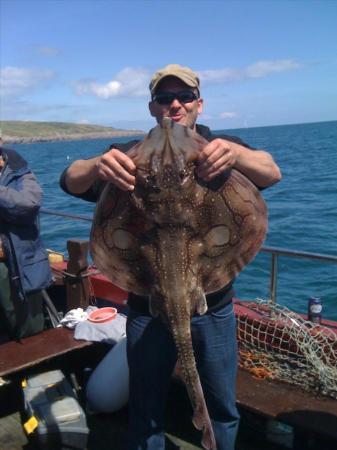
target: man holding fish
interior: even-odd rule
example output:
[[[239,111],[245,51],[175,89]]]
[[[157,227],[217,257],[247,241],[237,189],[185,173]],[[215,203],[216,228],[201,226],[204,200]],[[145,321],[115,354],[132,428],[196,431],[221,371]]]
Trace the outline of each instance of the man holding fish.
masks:
[[[129,291],[128,304],[130,308],[127,324],[127,350],[130,375],[129,434],[128,450],[161,450],[165,449],[164,428],[164,410],[171,376],[178,357],[183,367],[183,377],[186,383],[194,411],[193,423],[203,431],[202,445],[207,449],[233,450],[239,421],[235,391],[237,363],[237,342],[232,300],[233,296],[233,280],[238,271],[255,255],[266,231],[266,210],[257,192],[250,195],[250,181],[261,190],[281,180],[280,170],[269,153],[261,150],[254,150],[235,137],[213,135],[207,127],[195,123],[203,108],[198,75],[189,68],[171,64],[153,74],[150,84],[151,101],[148,109],[159,125],[145,138],[144,143],[113,144],[105,154],[86,160],[79,160],[70,165],[61,176],[61,186],[68,193],[90,201],[99,201],[91,240],[94,261],[102,271]],[[236,182],[242,191],[247,204],[253,205],[249,213],[261,226],[257,245],[247,248],[238,240],[239,252],[246,255],[224,274],[219,270],[189,267],[185,260],[197,261],[202,251],[198,248],[207,248],[200,258],[212,260],[227,257],[221,253],[237,233],[233,219],[235,213],[239,216],[240,205],[233,207],[238,198]],[[176,285],[172,280],[182,279],[179,272],[185,272],[191,298],[189,304],[191,312],[189,332],[192,340],[197,372],[189,381],[189,355],[184,342],[185,334],[175,336],[180,318],[172,317],[170,307],[163,308],[157,298],[169,298]],[[220,194],[211,200],[221,204],[217,210],[222,217],[229,217],[198,237],[199,224],[192,233],[194,219],[193,210],[206,212],[213,209],[210,205],[202,205],[197,197],[202,197],[208,203],[209,192],[220,190]],[[111,217],[110,236],[101,233],[105,210],[116,200],[116,187],[120,189],[121,217]],[[140,246],[141,238],[123,215],[135,217],[135,211],[140,211],[139,227],[147,231],[151,227],[142,223],[147,220],[157,227]],[[134,272],[136,263],[125,262],[124,253],[132,250],[137,245],[140,264],[138,270],[143,271],[142,278]],[[225,189],[211,184],[225,175],[232,197],[228,202],[223,200]],[[188,198],[183,186],[189,186],[191,176],[186,176],[193,162],[193,199]],[[176,251],[176,264],[179,270],[171,265],[172,277],[164,260]],[[146,247],[154,233],[162,239],[149,251]],[[118,274],[106,255],[113,246],[111,260],[120,262]],[[199,213],[200,228],[206,227],[208,218]],[[171,181],[176,178],[178,183],[181,176],[181,184],[176,193]],[[208,258],[208,246],[220,253]],[[112,193],[104,188],[105,182],[113,183]],[[166,276],[168,281],[161,291],[158,286]],[[149,210],[155,219],[143,219]],[[253,235],[247,223],[247,239]],[[185,311],[177,301],[176,311]],[[183,170],[174,171],[183,161]],[[231,169],[236,169],[231,182]],[[142,268],[147,265],[152,267],[147,271]],[[148,281],[157,277],[160,282]],[[163,186],[171,193],[165,194]]]

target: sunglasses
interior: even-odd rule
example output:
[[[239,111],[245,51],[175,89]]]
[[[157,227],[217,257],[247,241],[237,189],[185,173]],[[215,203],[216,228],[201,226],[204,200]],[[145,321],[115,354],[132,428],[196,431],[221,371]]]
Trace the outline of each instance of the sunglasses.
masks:
[[[174,93],[168,92],[166,93],[164,92],[153,95],[153,101],[156,101],[158,104],[163,105],[170,105],[176,98],[181,104],[189,103],[193,101],[198,99],[198,97],[194,92],[190,91],[183,91]]]

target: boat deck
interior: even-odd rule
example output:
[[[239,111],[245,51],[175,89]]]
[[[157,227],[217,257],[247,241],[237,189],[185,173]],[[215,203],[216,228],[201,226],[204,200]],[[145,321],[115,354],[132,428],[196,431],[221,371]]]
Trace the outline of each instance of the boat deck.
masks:
[[[242,417],[236,450],[270,450],[288,448],[299,450],[337,450],[337,401],[316,396],[288,384],[265,380],[256,379],[249,373],[239,370],[238,385],[238,404]],[[1,353],[6,367],[0,370],[0,374],[14,373],[15,377],[10,385],[0,386],[0,450],[37,450],[27,440],[22,429],[20,412],[20,389],[17,384],[18,373],[43,362],[53,362],[56,366],[47,369],[60,368],[66,370],[65,360],[70,361],[77,369],[87,358],[75,358],[76,354],[83,351],[87,352],[94,346],[75,344],[84,347],[70,353],[67,349],[74,348],[73,342],[69,347],[68,336],[64,336],[65,347],[61,341],[55,339],[58,348],[43,344],[43,350],[48,349],[46,354],[39,352],[37,356],[22,346],[15,362],[10,354]],[[200,433],[193,428],[191,421],[192,411],[184,388],[173,382],[167,410],[167,450],[177,449],[186,450],[200,450]],[[89,433],[87,450],[125,450],[127,435],[127,411],[123,410],[114,414],[94,415],[87,414]],[[117,299],[120,306],[124,305],[125,292],[113,290],[111,284],[95,273],[91,278],[91,286],[95,288],[96,298],[102,298],[113,301]],[[268,429],[269,420],[280,421],[289,425],[294,433]],[[52,289],[64,299],[64,287],[73,294],[74,289],[64,284],[64,279],[59,279],[57,284]],[[12,354],[17,352],[17,344],[9,344]],[[283,445],[277,445],[270,442],[271,437],[274,443],[282,441]],[[61,332],[50,330],[47,335]],[[293,446],[289,445],[289,440],[293,440]],[[77,294],[73,301],[78,301]],[[236,309],[241,305],[235,304]],[[15,367],[8,367],[13,363]],[[102,292],[96,293],[99,288]],[[35,361],[26,361],[27,358]],[[64,264],[59,269],[64,269]]]
[[[191,410],[187,396],[183,387],[173,383],[167,411],[167,417],[166,450],[202,450],[200,443],[200,433],[194,429],[191,423]],[[127,409],[125,408],[113,414],[87,415],[87,421],[89,432],[87,450],[125,450],[127,438]],[[21,425],[21,417],[19,411],[12,411],[9,415],[0,418],[0,449],[7,450],[37,450],[33,443],[29,443]],[[254,429],[250,429],[251,425],[247,426],[243,419],[237,442],[237,450],[279,450],[283,447],[265,441],[262,426],[259,430],[255,422]]]
[[[317,396],[308,393],[288,384],[254,378],[250,373],[240,369],[238,373],[238,405],[242,417],[236,450],[270,450],[286,448],[293,448],[299,450],[335,450],[337,446],[337,400]],[[167,435],[167,450],[179,449],[184,450],[200,450],[200,434],[191,424],[192,410],[184,386],[176,382],[172,382],[167,409],[166,425]],[[23,431],[20,413],[23,405],[20,384],[20,378],[16,373],[13,379],[0,387],[0,450],[37,450],[34,446],[30,445]],[[127,408],[112,414],[86,415],[89,433],[87,450],[125,450],[127,437]],[[294,443],[294,447],[275,445],[266,439],[272,436],[267,436],[268,423],[271,419],[288,425],[288,431],[279,437],[274,429],[274,442],[280,439]],[[72,370],[73,357],[70,365],[68,355],[63,355],[61,365],[59,357],[40,366],[41,371],[62,367],[63,371]],[[79,386],[84,387],[83,370],[76,374]],[[85,411],[82,387],[78,391],[80,403]]]

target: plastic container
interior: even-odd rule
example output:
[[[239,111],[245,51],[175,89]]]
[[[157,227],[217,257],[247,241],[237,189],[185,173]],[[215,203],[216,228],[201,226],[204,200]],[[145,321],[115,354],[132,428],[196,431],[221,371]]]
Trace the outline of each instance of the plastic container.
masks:
[[[51,250],[47,250],[48,254],[49,263],[51,264],[60,263],[64,262],[64,255],[61,253],[55,252]]]
[[[116,317],[117,313],[117,309],[113,307],[102,307],[104,308],[100,308],[93,311],[89,314],[88,319],[91,322],[98,323],[102,323],[107,322],[114,319]]]
[[[25,409],[27,421],[24,425],[26,431],[30,429],[28,436],[30,440],[34,442],[34,448],[38,448],[44,450],[59,450],[82,449],[86,448],[89,431],[86,423],[86,419],[83,410],[79,404],[71,386],[61,371],[57,370],[29,377],[26,381],[23,388]]]

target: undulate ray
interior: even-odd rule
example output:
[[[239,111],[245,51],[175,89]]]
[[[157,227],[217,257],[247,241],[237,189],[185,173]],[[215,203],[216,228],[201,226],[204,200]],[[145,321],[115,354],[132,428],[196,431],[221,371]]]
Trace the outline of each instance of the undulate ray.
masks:
[[[195,177],[195,164],[199,153],[208,142],[195,132],[168,119],[164,119],[162,124],[152,129],[142,142],[133,147],[128,153],[137,166],[135,191],[131,192],[122,191],[111,184],[107,184],[97,205],[91,235],[91,250],[94,261],[98,268],[117,285],[128,291],[149,296],[151,314],[168,323],[176,345],[183,376],[194,411],[193,422],[196,427],[203,430],[202,446],[207,449],[216,449],[215,440],[194,357],[191,336],[190,323],[192,314],[204,314],[207,310],[205,294],[219,290],[235,278],[242,268],[253,259],[263,243],[267,228],[267,212],[265,204],[257,188],[244,176],[234,169],[208,184]]]

